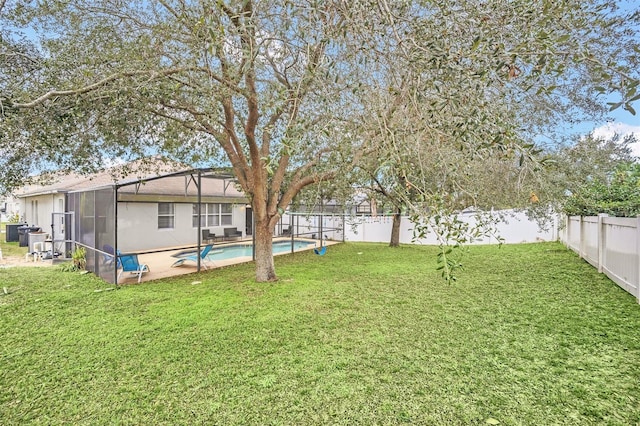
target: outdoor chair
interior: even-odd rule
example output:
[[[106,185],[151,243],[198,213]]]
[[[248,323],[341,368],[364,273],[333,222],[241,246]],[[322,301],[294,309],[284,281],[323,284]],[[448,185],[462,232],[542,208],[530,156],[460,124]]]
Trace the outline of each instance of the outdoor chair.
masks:
[[[216,241],[215,240],[215,234],[211,234],[209,229],[203,229],[201,230],[202,236],[202,242]]]
[[[320,248],[314,248],[314,253],[317,255],[322,256],[326,253],[327,247],[328,246],[324,246]]]
[[[208,270],[207,263],[212,263],[207,257],[207,256],[213,247],[213,244],[209,244],[204,247],[199,254],[195,253],[190,254],[186,255],[181,255],[180,253],[173,255],[175,257],[180,256],[180,258],[173,263],[170,267],[175,267],[183,265],[187,261],[192,261],[197,264],[199,256],[201,260],[201,265]]]
[[[121,269],[119,273],[117,278],[117,282],[119,282],[121,275],[125,272],[129,272],[129,273],[138,277],[138,283],[140,283],[143,274],[150,271],[148,265],[139,263],[137,254],[129,254],[123,255],[118,249],[118,268]]]
[[[237,230],[237,228],[233,227],[235,228],[224,228],[224,235],[225,239],[228,238],[241,238],[242,236],[242,232]]]

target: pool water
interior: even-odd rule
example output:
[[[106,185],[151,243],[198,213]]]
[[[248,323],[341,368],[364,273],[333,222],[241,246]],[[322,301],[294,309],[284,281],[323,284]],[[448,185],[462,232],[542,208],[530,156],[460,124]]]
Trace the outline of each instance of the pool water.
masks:
[[[207,259],[213,261],[230,259],[240,257],[252,256],[252,250],[253,246],[250,244],[237,244],[221,246],[214,246],[207,256]],[[273,253],[275,254],[289,252],[291,251],[291,241],[277,241],[273,243]],[[295,240],[293,244],[294,250],[316,247],[314,242]]]

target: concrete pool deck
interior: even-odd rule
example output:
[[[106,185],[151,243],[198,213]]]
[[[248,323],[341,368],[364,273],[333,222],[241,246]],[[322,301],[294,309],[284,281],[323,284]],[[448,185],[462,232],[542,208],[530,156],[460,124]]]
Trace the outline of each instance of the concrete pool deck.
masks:
[[[158,279],[189,274],[197,272],[197,267],[195,262],[185,262],[180,266],[172,267],[178,258],[172,256],[186,250],[197,250],[194,248],[182,248],[171,249],[150,253],[142,253],[138,254],[139,263],[148,265],[150,271],[142,276],[142,282],[152,281]],[[201,267],[201,272],[205,271],[237,264],[251,262],[253,256],[244,256],[230,259],[221,260],[217,260],[207,263],[208,269]],[[124,272],[119,280],[119,284],[137,284],[137,276]],[[246,239],[214,244],[214,248],[220,248],[237,244],[244,244],[251,243],[252,239]],[[300,241],[314,242],[315,245],[295,250],[294,252],[307,251],[320,246],[320,241],[306,238],[294,238]],[[340,243],[339,241],[324,240],[323,245],[327,246]],[[290,241],[290,238],[274,238],[273,242],[282,241]],[[290,254],[290,250],[285,252],[273,254],[276,256]]]

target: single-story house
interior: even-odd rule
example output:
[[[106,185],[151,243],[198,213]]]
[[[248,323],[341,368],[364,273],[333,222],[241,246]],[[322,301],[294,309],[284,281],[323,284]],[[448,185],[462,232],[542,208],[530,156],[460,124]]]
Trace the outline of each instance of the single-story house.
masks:
[[[13,221],[16,219],[20,220],[20,201],[16,198],[12,196],[6,196],[4,197],[0,197],[0,222],[8,222]]]
[[[117,191],[117,225],[119,246],[122,250],[133,251],[147,250],[162,247],[174,247],[196,245],[199,230],[206,230],[217,237],[224,238],[224,229],[234,228],[244,236],[251,235],[252,225],[251,207],[246,196],[239,189],[233,176],[227,173],[219,173],[209,170],[188,170],[150,180],[128,185],[121,183]],[[198,195],[198,179],[200,179],[200,199]]]
[[[251,235],[252,217],[247,197],[240,191],[232,174],[210,169],[198,169],[180,170],[175,165],[159,170],[135,173],[136,167],[128,167],[135,172],[123,178],[119,170],[109,169],[89,176],[72,174],[56,176],[49,184],[25,186],[15,194],[21,201],[23,219],[30,225],[41,227],[43,231],[51,235],[55,248],[62,253],[71,241],[77,242],[90,249],[96,249],[95,264],[107,245],[123,252],[137,252],[152,251],[178,247],[195,246],[202,237],[203,230],[219,238],[224,236],[225,229],[236,229],[242,236]],[[94,263],[87,255],[88,268]]]

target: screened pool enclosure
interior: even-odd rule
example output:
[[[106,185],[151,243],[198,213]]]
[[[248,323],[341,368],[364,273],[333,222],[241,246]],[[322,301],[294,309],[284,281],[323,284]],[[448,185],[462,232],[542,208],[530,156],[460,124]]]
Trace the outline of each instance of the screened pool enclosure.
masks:
[[[155,278],[197,271],[209,260],[193,256],[194,262],[184,262],[188,267],[170,269],[176,262],[176,254],[182,252],[199,253],[208,243],[216,246],[215,254],[232,243],[251,244],[253,234],[253,213],[247,198],[239,188],[233,175],[225,171],[209,169],[194,169],[136,179],[125,179],[112,184],[68,192],[66,196],[66,211],[63,216],[53,219],[53,234],[62,234],[58,241],[65,245],[68,255],[76,247],[85,248],[86,268],[111,284],[118,283],[119,265],[118,254],[140,257],[145,264],[157,262],[149,267]],[[288,244],[291,248],[282,252],[294,252],[305,246],[312,248],[325,245],[327,240],[343,241],[344,218],[342,214],[302,213],[286,212],[273,233],[280,246]],[[311,245],[300,240],[312,241]]]
[[[123,180],[113,184],[95,188],[68,192],[66,209],[74,218],[66,225],[73,228],[64,230],[68,240],[73,235],[74,244],[86,250],[86,268],[108,282],[116,284],[118,275],[116,253],[130,253],[143,254],[190,247],[200,248],[205,242],[202,236],[223,241],[231,229],[237,239],[251,237],[251,209],[244,194],[236,187],[235,180],[231,174],[210,169],[195,169],[139,179]],[[64,228],[64,220],[53,224]]]

